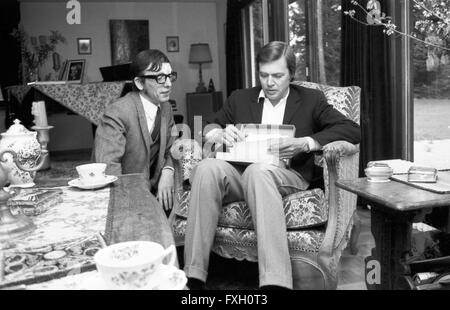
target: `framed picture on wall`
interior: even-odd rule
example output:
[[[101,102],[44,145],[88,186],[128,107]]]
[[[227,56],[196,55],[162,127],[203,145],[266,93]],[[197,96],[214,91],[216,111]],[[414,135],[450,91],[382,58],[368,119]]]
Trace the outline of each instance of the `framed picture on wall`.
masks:
[[[67,81],[69,83],[82,83],[85,69],[85,61],[84,59],[81,59],[77,60],[67,60],[66,66],[65,67],[64,76],[63,80]]]
[[[177,36],[169,36],[167,37],[166,38],[166,44],[167,52],[179,52],[179,37]]]
[[[92,50],[91,39],[89,38],[78,38],[77,41],[78,50],[78,54],[83,55],[88,55],[92,54]]]

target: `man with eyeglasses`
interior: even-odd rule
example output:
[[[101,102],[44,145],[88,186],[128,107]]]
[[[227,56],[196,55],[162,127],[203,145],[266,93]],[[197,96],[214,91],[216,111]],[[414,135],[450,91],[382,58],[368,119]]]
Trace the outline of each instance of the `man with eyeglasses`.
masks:
[[[94,152],[95,161],[106,163],[107,167],[106,173],[112,175],[136,173],[142,173],[149,178],[152,192],[166,211],[170,210],[173,204],[174,184],[174,172],[170,149],[174,139],[171,135],[171,130],[174,125],[173,112],[169,100],[173,84],[177,78],[177,73],[173,71],[169,60],[165,54],[158,50],[144,50],[138,54],[131,65],[131,69],[134,76],[133,82],[138,91],[131,92],[107,107],[97,129],[96,134]]]

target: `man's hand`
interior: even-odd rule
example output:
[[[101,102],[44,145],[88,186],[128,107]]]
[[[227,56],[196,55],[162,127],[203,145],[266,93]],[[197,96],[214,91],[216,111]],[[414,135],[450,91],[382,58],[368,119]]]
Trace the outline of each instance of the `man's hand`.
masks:
[[[211,138],[207,139],[210,141],[219,144],[225,144],[230,147],[234,145],[236,142],[240,142],[244,140],[245,136],[243,132],[239,130],[233,125],[229,125],[224,129],[218,129],[213,133]]]
[[[287,160],[292,158],[296,155],[303,152],[310,152],[308,141],[306,138],[282,138],[284,139],[274,140],[269,147],[269,152],[270,152],[276,155],[278,154],[279,158],[283,160]]]
[[[163,169],[161,173],[160,179],[158,185],[157,198],[163,207],[165,211],[171,210],[173,206],[174,184],[174,171],[170,169]]]

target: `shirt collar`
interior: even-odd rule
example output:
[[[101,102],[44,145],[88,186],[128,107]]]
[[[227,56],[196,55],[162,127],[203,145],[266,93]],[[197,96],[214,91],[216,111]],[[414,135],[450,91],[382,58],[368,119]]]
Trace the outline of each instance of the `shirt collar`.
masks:
[[[141,94],[139,94],[139,95],[144,107],[144,110],[148,111],[152,111],[156,114],[157,111],[160,106],[155,104],[149,100]]]
[[[261,90],[258,97],[258,102],[261,102],[259,101],[262,97],[264,100],[268,100],[268,98],[266,97],[264,92],[262,88]],[[290,93],[290,88],[289,86],[287,94],[282,98],[281,98],[279,103],[281,103],[286,102],[288,97]]]

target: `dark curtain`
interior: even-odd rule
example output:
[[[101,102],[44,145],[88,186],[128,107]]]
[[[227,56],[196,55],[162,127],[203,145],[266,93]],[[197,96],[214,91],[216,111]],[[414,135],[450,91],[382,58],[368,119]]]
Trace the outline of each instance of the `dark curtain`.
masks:
[[[10,34],[14,28],[17,28],[20,20],[20,3],[16,0],[5,0],[0,2],[0,81],[1,89],[5,100],[4,104],[5,108],[5,117],[4,122],[6,129],[11,125],[14,118],[16,117],[18,104],[7,101],[8,100],[8,96],[5,91],[5,87],[7,86],[20,84],[21,78],[21,74],[19,71],[21,59],[20,46],[16,40]]]
[[[229,96],[233,90],[242,88],[244,84],[244,69],[245,65],[243,52],[242,48],[244,44],[243,39],[243,26],[242,22],[241,9],[253,2],[253,0],[228,0],[227,5],[226,39],[227,87],[227,96]]]
[[[360,175],[364,175],[364,169],[369,161],[387,159],[402,158],[401,149],[398,144],[398,132],[396,132],[397,103],[394,99],[394,90],[390,82],[392,70],[391,57],[391,39],[383,33],[383,27],[362,25],[342,13],[342,46],[341,79],[343,86],[357,85],[362,88],[361,107],[361,124],[362,134],[360,168]],[[351,4],[351,0],[342,0],[342,11],[355,10],[358,20],[366,21],[366,17],[362,10]],[[381,0],[382,11],[389,15],[387,0]],[[358,0],[362,6],[366,7],[368,0]]]
[[[14,28],[17,28],[20,20],[20,9],[19,2],[15,0],[4,0],[0,2],[0,69],[0,84],[2,87],[11,85],[15,85],[19,83],[19,64],[21,60],[20,47],[17,42],[10,34]]]

